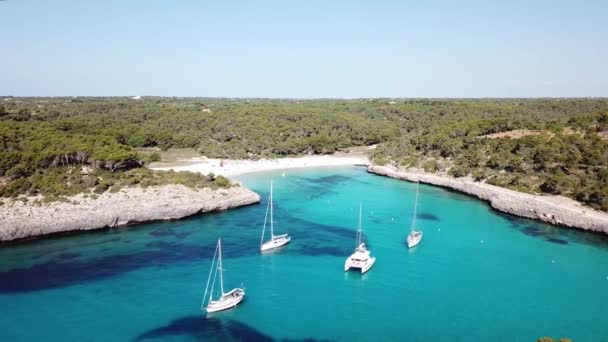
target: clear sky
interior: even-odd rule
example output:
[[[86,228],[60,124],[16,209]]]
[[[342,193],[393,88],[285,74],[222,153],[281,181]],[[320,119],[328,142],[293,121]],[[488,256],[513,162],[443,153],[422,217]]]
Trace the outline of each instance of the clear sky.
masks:
[[[608,1],[541,0],[519,1],[462,0],[456,1],[371,1],[323,1],[141,0],[94,1],[90,0],[0,0],[0,94],[20,96],[89,95],[93,96],[136,95],[251,97],[497,97],[608,96]]]

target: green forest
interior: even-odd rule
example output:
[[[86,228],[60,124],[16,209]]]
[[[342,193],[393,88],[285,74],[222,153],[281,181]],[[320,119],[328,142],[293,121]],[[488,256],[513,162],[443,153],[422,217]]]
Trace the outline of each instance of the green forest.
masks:
[[[208,157],[229,158],[258,158],[330,153],[353,146],[379,144],[370,157],[374,163],[446,172],[453,176],[465,176],[525,192],[562,194],[603,210],[608,210],[608,101],[604,99],[412,99],[294,100],[143,97],[139,100],[123,97],[102,98],[66,97],[62,98],[7,98],[0,101],[0,197],[41,194],[52,198],[83,192],[117,191],[121,186],[178,183],[190,186],[230,186],[224,177],[152,171],[141,166],[158,159],[158,154],[138,152],[140,147],[153,147],[165,150],[173,148],[191,148]]]

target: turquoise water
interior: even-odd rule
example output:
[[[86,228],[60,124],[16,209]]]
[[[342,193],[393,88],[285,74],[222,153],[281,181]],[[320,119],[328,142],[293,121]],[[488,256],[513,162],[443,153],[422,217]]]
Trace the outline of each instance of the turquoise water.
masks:
[[[602,236],[554,227],[497,213],[476,199],[430,186],[420,185],[418,225],[424,232],[424,239],[415,250],[407,250],[404,241],[412,213],[416,185],[368,174],[361,168],[289,170],[290,171],[241,176],[242,182],[263,195],[263,204],[178,221],[149,224],[123,229],[81,234],[0,247],[0,341],[100,341],[315,340],[508,341],[531,341],[541,336],[568,336],[577,341],[608,341],[608,239]],[[205,317],[199,307],[216,241],[221,236],[223,240],[226,287],[246,286],[246,300],[236,309]],[[258,249],[270,178],[275,182],[275,215],[277,233],[289,232],[293,242],[277,254],[261,255]],[[359,200],[363,202],[363,225],[366,240],[378,262],[367,274],[343,273],[344,260],[354,248]]]

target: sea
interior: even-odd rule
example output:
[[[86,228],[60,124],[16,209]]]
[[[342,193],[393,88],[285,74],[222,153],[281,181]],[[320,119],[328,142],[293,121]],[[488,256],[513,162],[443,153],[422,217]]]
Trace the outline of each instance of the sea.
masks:
[[[558,227],[500,213],[478,199],[434,186],[420,184],[416,227],[425,233],[419,246],[409,250],[404,242],[412,222],[417,184],[373,175],[358,166],[283,170],[242,175],[237,180],[263,197],[260,204],[168,222],[158,222],[98,231],[58,236],[0,246],[0,341],[409,341],[533,341],[541,337],[567,337],[575,341],[608,341],[608,238],[602,235]],[[233,309],[208,315],[200,308],[218,238],[222,238],[225,291],[242,285],[247,293],[243,302]],[[291,243],[273,253],[261,254],[259,248],[271,181],[274,185],[274,233],[291,235]],[[364,276],[355,271],[344,272],[344,261],[354,251],[360,203],[362,207],[363,238],[377,262]]]

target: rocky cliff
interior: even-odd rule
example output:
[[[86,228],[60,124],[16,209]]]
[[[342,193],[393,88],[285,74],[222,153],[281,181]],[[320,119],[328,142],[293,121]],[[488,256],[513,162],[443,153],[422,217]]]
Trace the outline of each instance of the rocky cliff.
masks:
[[[476,181],[468,177],[454,178],[444,175],[429,173],[418,170],[398,170],[393,167],[385,166],[369,166],[368,172],[399,179],[430,184],[444,187],[459,191],[489,202],[494,209],[514,215],[539,220],[553,224],[599,232],[608,234],[608,213],[594,210],[584,206],[573,200],[560,196],[544,196],[527,194]]]
[[[179,219],[199,213],[226,209],[260,202],[260,195],[242,187],[235,187],[215,190],[208,188],[195,190],[179,185],[165,185],[167,186],[150,187],[145,189],[140,187],[126,188],[116,193],[105,192],[94,199],[89,196],[79,195],[70,198],[64,202],[41,203],[30,197],[26,203],[20,200],[3,200],[4,204],[0,206],[0,241],[7,241],[55,233],[82,230],[88,230],[121,226],[145,221]]]

